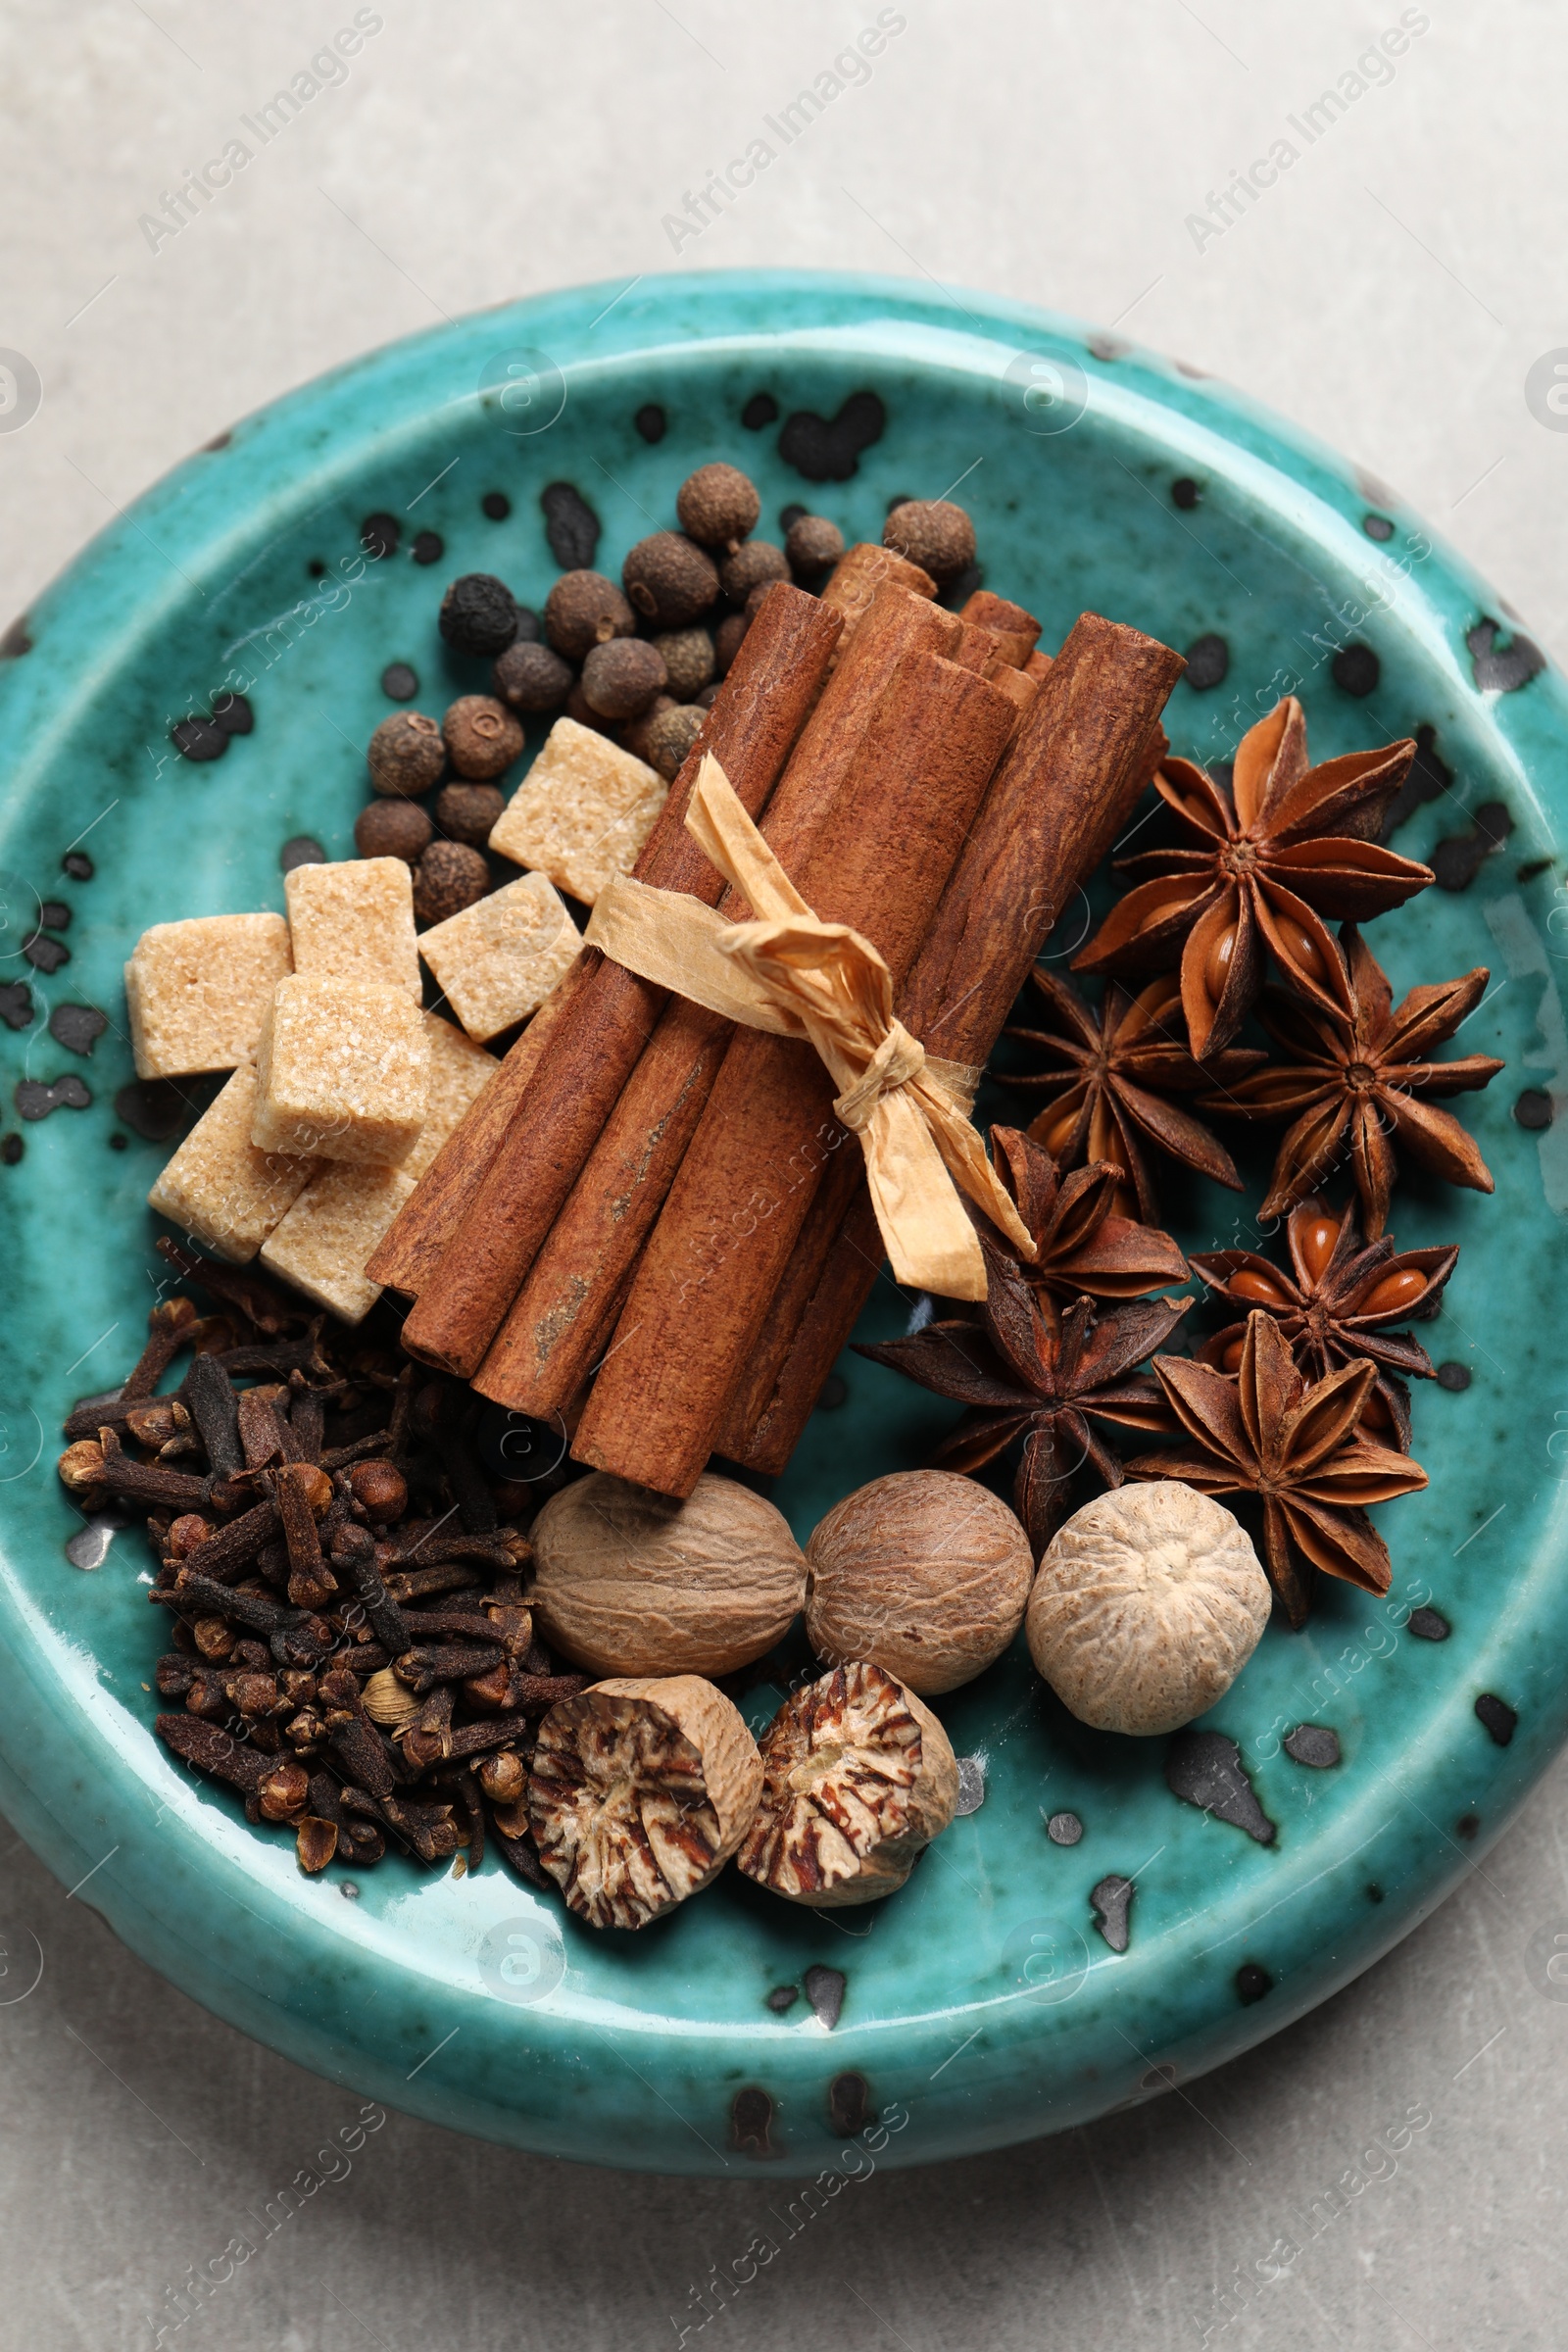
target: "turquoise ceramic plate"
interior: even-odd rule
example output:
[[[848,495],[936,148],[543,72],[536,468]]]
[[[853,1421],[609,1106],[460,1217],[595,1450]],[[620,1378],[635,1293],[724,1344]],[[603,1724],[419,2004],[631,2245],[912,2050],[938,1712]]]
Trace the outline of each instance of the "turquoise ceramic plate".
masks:
[[[1568,950],[1556,850],[1568,718],[1563,692],[1493,596],[1386,491],[1236,396],[1157,358],[992,298],[940,300],[907,283],[779,273],[644,280],[537,299],[394,347],[276,404],[182,466],[90,548],[9,639],[0,682],[7,978],[31,982],[32,1024],[0,1033],[6,1125],[26,1152],[0,1169],[4,1259],[0,1793],[32,1846],[145,1959],[218,2013],[318,2072],[454,2128],[574,2158],[714,2175],[858,2164],[845,2134],[880,2111],[881,2161],[919,2162],[1060,2129],[1212,2067],[1303,2013],[1387,1950],[1474,1864],[1563,1739],[1568,1381],[1549,1301],[1562,1295],[1568,1135],[1542,1125],[1568,1086],[1559,959]],[[1302,695],[1318,758],[1423,728],[1422,801],[1395,838],[1469,886],[1429,892],[1375,932],[1397,988],[1488,962],[1494,982],[1458,1049],[1505,1054],[1505,1076],[1462,1106],[1497,1180],[1493,1200],[1406,1180],[1396,1201],[1400,1241],[1464,1245],[1430,1348],[1469,1385],[1418,1387],[1414,1441],[1433,1485],[1382,1515],[1396,1562],[1387,1603],[1333,1586],[1302,1635],[1274,1628],[1208,1724],[1239,1743],[1271,1841],[1178,1800],[1164,1781],[1165,1743],[1096,1737],[1064,1717],[1017,1654],[942,1705],[958,1753],[982,1761],[986,1792],[888,1904],[839,1919],[789,1909],[734,1879],[640,1936],[594,1936],[489,1863],[475,1882],[429,1878],[390,1859],[346,1900],[339,1871],[306,1882],[285,1834],[260,1835],[155,1742],[144,1544],[121,1536],[96,1574],[67,1562],[75,1524],[51,1472],[68,1400],[123,1374],[159,1274],[144,1196],[162,1153],[117,1127],[113,1097],[129,1076],[120,966],[148,921],[282,905],[279,845],[303,833],[347,856],[386,663],[411,662],[429,709],[483,677],[447,660],[434,623],[442,584],[460,571],[494,568],[536,604],[553,580],[538,494],[569,481],[603,520],[602,566],[673,514],[673,490],[693,464],[723,456],[760,482],[766,528],[795,501],[875,538],[891,497],[962,489],[992,585],[1042,614],[1049,645],[1089,606],[1184,647],[1221,637],[1230,667],[1217,687],[1178,686],[1167,719],[1180,751],[1217,760],[1288,684]],[[803,1538],[825,1506],[869,1476],[916,1463],[951,1409],[851,1356],[844,1402],[817,1415],[778,1494]],[[172,756],[169,727],[228,685],[248,691],[256,727],[211,766]],[[1264,1156],[1241,1198],[1196,1185],[1171,1204],[1189,1247],[1250,1238]],[[20,956],[41,898],[69,905],[71,961],[46,978]],[[114,1024],[85,1061],[55,1041],[46,1015],[70,1002],[102,1005]],[[93,1098],[18,1130],[12,1088],[70,1076]],[[1107,1875],[1134,1880],[1128,1949],[1110,1949],[1089,1900]],[[870,391],[883,407],[876,440],[796,424]],[[1334,1731],[1343,1761],[1314,1770],[1281,1746],[1302,1721]],[[360,526],[373,513],[398,519],[398,551],[364,563]],[[901,1329],[910,1303],[884,1285],[866,1318],[876,1337]],[[97,870],[70,880],[61,857],[79,836]],[[1416,1639],[1413,1610],[1439,1611],[1450,1638]],[[801,448],[837,477],[809,482],[785,460]],[[1080,1842],[1052,1842],[1047,1815],[1078,1816]]]

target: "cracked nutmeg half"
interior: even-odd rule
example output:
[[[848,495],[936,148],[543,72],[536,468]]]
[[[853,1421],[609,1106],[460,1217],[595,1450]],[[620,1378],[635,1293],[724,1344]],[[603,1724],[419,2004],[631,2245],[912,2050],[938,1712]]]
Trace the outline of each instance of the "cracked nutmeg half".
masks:
[[[1050,1066],[1037,1072],[994,1072],[1004,1086],[1047,1092],[1052,1098],[1027,1131],[1063,1170],[1086,1162],[1113,1162],[1124,1174],[1111,1204],[1123,1216],[1136,1212],[1150,1226],[1158,1218],[1158,1197],[1144,1149],[1149,1145],[1235,1192],[1242,1183],[1231,1157],[1207,1127],[1166,1097],[1221,1090],[1262,1065],[1267,1055],[1253,1048],[1217,1052],[1201,1066],[1189,1052],[1181,1016],[1180,983],[1175,972],[1161,975],[1134,994],[1109,982],[1098,1011],[1066,983],[1037,964],[1028,977],[1043,1002],[1048,1028],[1009,1027],[1004,1034],[1039,1050]]]
[[[1155,778],[1156,790],[1196,847],[1152,850],[1117,862],[1137,883],[1072,961],[1074,970],[1122,973],[1154,970],[1180,955],[1182,999],[1193,1054],[1205,1059],[1229,1044],[1260,990],[1265,949],[1293,987],[1324,1012],[1349,1012],[1343,965],[1322,918],[1364,920],[1399,905],[1434,881],[1433,871],[1379,845],[1375,836],[1416,755],[1413,738],[1308,766],[1304,714],[1295,697],[1286,697],[1245,736],[1237,751],[1230,795],[1195,762],[1168,758]]]
[[[1286,1059],[1237,1081],[1224,1098],[1206,1098],[1202,1107],[1256,1120],[1293,1119],[1280,1145],[1262,1217],[1277,1216],[1309,1195],[1348,1151],[1368,1240],[1382,1238],[1387,1221],[1396,1168],[1393,1135],[1420,1166],[1447,1182],[1491,1194],[1494,1183],[1472,1138],[1453,1115],[1426,1099],[1484,1088],[1505,1065],[1484,1054],[1438,1062],[1427,1057],[1434,1047],[1451,1038],[1483,998],[1491,973],[1483,966],[1446,983],[1415,987],[1395,1009],[1388,978],[1352,924],[1342,930],[1350,999],[1348,1018],[1271,991],[1263,1021]]]
[[[1460,1254],[1454,1245],[1398,1252],[1392,1237],[1363,1243],[1352,1203],[1338,1217],[1315,1197],[1293,1209],[1287,1225],[1290,1272],[1252,1251],[1234,1250],[1195,1254],[1193,1265],[1217,1298],[1248,1312],[1259,1308],[1278,1322],[1300,1371],[1317,1379],[1353,1358],[1368,1358],[1378,1367],[1359,1426],[1377,1440],[1391,1433],[1400,1450],[1409,1451],[1411,1433],[1408,1391],[1399,1375],[1433,1378],[1431,1357],[1409,1332],[1393,1330],[1394,1324],[1433,1314]],[[1247,1326],[1240,1321],[1215,1334],[1195,1350],[1198,1359],[1231,1375],[1239,1369]]]
[[[1280,1325],[1259,1309],[1249,1316],[1238,1374],[1233,1381],[1210,1365],[1169,1356],[1154,1357],[1154,1371],[1191,1444],[1170,1452],[1140,1457],[1125,1467],[1129,1480],[1176,1479],[1208,1495],[1247,1494],[1256,1496],[1262,1507],[1265,1570],[1294,1629],[1301,1627],[1310,1611],[1314,1568],[1380,1595],[1390,1589],[1389,1549],[1363,1508],[1426,1487],[1426,1473],[1406,1455],[1364,1440],[1356,1431],[1377,1367],[1367,1359],[1349,1362],[1311,1385],[1298,1372]]]
[[[952,1821],[957,1801],[957,1765],[941,1723],[915,1694],[880,1667],[859,1660],[834,1669],[787,1699],[761,1740],[762,1794],[737,1859],[743,1873],[787,1899],[821,1910],[877,1900],[904,1886],[919,1854]]]
[[[640,1928],[708,1885],[736,1850],[753,1821],[763,1777],[757,1746],[737,1709],[712,1685],[692,1674],[673,1677],[609,1680],[553,1706],[540,1725],[527,1792],[528,1823],[542,1865],[562,1888],[569,1908],[596,1927]]]

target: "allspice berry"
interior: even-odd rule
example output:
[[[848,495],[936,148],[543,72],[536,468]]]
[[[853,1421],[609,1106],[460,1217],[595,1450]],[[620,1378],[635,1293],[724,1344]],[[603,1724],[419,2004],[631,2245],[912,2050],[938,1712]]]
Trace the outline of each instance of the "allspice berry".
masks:
[[[1074,1513],[1057,1532],[1042,1559],[1025,1619],[1028,1643],[1036,1667],[1073,1714],[1097,1729],[1149,1737],[1173,1731],[1212,1706],[1230,1687],[1255,1647],[1269,1618],[1272,1593],[1250,1538],[1233,1514],[1214,1499],[1176,1480],[1112,1489]]]
[[[715,659],[713,640],[707,628],[696,627],[682,631],[662,634],[653,641],[664,662],[668,693],[678,702],[692,702],[713,678]]]
[[[708,714],[698,705],[676,705],[653,721],[647,732],[647,762],[667,778],[673,779],[691,752]]]
[[[639,714],[668,683],[664,661],[655,645],[638,637],[614,639],[591,649],[584,662],[581,679],[584,698],[601,716],[613,720],[623,720]]]
[[[438,793],[434,806],[435,824],[446,838],[482,850],[505,808],[505,795],[497,786],[485,783],[449,783]]]
[[[487,780],[501,773],[522,751],[524,739],[521,724],[505,704],[492,697],[471,694],[455,700],[443,716],[442,731],[453,766],[461,777],[472,780]]]
[[[657,695],[645,710],[625,725],[619,732],[619,740],[623,748],[649,765],[653,764],[649,745],[649,737],[654,721],[663,713],[679,707],[672,696],[667,693]]]
[[[964,510],[951,502],[907,500],[888,514],[882,534],[883,545],[923,568],[940,583],[956,578],[975,561],[976,543],[973,522]]]
[[[1026,1531],[1008,1505],[968,1478],[936,1469],[886,1475],[847,1496],[818,1523],[808,1544],[807,1632],[814,1652],[828,1663],[871,1660],[922,1696],[941,1694],[974,1679],[1003,1653],[1022,1623],[1035,1570]]]
[[[573,683],[573,673],[568,663],[547,644],[519,641],[507,648],[495,664],[493,681],[497,695],[514,710],[532,713],[559,710]]]
[[[750,625],[749,619],[745,613],[730,613],[720,620],[714,633],[715,667],[720,678],[725,676],[732,665]]]
[[[839,561],[845,551],[844,537],[838,527],[824,517],[808,514],[798,518],[786,536],[785,555],[797,582],[813,579]]]
[[[534,1522],[535,1580],[528,1597],[539,1629],[550,1645],[573,1664],[596,1673],[722,1675],[758,1658],[781,1639],[801,1606],[807,1565],[782,1513],[740,1484],[704,1472],[690,1497],[681,1503],[597,1471],[553,1494]]]
[[[564,706],[564,714],[577,723],[608,737],[615,735],[617,724],[597,712],[587,699],[580,680],[575,680]]]
[[[434,840],[421,858],[414,878],[414,911],[420,927],[429,927],[449,919],[487,895],[491,887],[489,869],[484,857],[473,848],[454,841]]]
[[[544,610],[544,624],[550,646],[568,661],[581,662],[594,645],[635,633],[636,615],[618,586],[603,575],[587,568],[564,573],[550,592]]]
[[[408,1488],[403,1476],[391,1461],[369,1460],[353,1464],[347,1474],[355,1502],[364,1509],[367,1519],[373,1525],[390,1525],[402,1517],[408,1505]]]
[[[415,866],[433,836],[431,818],[416,804],[406,800],[377,799],[362,809],[354,825],[355,846],[361,858],[395,857]]]
[[[404,710],[390,714],[375,729],[367,752],[372,789],[389,797],[416,798],[428,790],[446,770],[446,746],[438,723],[421,711]]]
[[[790,578],[790,567],[783,549],[770,542],[752,540],[724,559],[719,569],[719,584],[723,594],[733,606],[744,607],[754,588]]]
[[[681,486],[676,499],[677,514],[684,532],[704,547],[733,549],[755,528],[760,513],[760,497],[748,475],[726,463],[714,462],[698,468]]]
[[[457,651],[481,658],[494,658],[513,642],[518,630],[518,609],[507,585],[494,575],[477,573],[462,576],[448,587],[437,618],[441,637]]]
[[[626,594],[639,613],[662,631],[679,630],[689,625],[713,604],[718,593],[718,575],[710,557],[694,542],[678,534],[665,531],[647,537],[632,548],[623,564],[622,579]]]

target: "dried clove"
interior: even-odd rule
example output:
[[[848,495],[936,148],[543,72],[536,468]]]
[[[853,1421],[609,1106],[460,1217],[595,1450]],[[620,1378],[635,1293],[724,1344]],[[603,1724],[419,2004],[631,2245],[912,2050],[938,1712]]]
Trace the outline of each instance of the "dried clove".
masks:
[[[229,1376],[213,1354],[195,1357],[183,1385],[184,1401],[201,1436],[214,1476],[221,1481],[233,1479],[246,1464],[238,1434],[236,1396]]]

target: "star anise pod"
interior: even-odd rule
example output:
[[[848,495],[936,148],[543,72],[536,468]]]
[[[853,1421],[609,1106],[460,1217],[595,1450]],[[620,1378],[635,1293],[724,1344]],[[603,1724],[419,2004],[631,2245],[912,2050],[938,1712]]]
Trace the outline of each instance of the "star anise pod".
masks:
[[[1069,1509],[1072,1474],[1086,1462],[1107,1488],[1122,1483],[1122,1467],[1092,1424],[1091,1416],[1146,1431],[1169,1431],[1170,1416],[1155,1382],[1134,1371],[1167,1338],[1192,1302],[1187,1298],[1139,1302],[1102,1311],[1083,1296],[1057,1316],[1048,1315],[1015,1260],[982,1233],[989,1291],[975,1317],[935,1322],[892,1344],[858,1346],[857,1352],[905,1373],[924,1388],[968,1406],[963,1422],[935,1449],[932,1466],[972,1473],[1021,1437],[1023,1447],[1013,1500],[1038,1558]]]
[[[1124,1172],[1131,1195],[1115,1203],[1124,1212],[1135,1204],[1145,1223],[1157,1223],[1158,1200],[1140,1136],[1177,1160],[1234,1191],[1242,1182],[1227,1152],[1205,1126],[1164,1097],[1229,1086],[1267,1059],[1257,1049],[1241,1049],[1218,1054],[1200,1067],[1188,1051],[1180,1020],[1180,988],[1175,974],[1162,975],[1135,995],[1108,983],[1098,1014],[1075,990],[1038,965],[1029,978],[1045,1001],[1051,1030],[1010,1027],[1005,1034],[1037,1048],[1058,1066],[1036,1073],[996,1072],[1004,1086],[1050,1091],[1054,1098],[1027,1130],[1062,1168],[1075,1167],[1086,1161],[1111,1161]]]
[[[1036,1247],[1036,1258],[1018,1269],[1041,1298],[1049,1318],[1055,1313],[1055,1301],[1087,1294],[1103,1298],[1135,1298],[1190,1278],[1188,1263],[1170,1234],[1114,1213],[1114,1199],[1123,1179],[1120,1167],[1102,1161],[1063,1176],[1045,1148],[1017,1129],[993,1127],[990,1137],[994,1161]]]
[[[1372,1437],[1391,1431],[1400,1451],[1408,1451],[1411,1434],[1408,1392],[1398,1375],[1433,1378],[1432,1359],[1409,1332],[1393,1330],[1393,1324],[1433,1313],[1460,1253],[1452,1245],[1398,1252],[1391,1236],[1363,1243],[1352,1203],[1339,1219],[1315,1198],[1296,1207],[1286,1228],[1292,1270],[1288,1272],[1257,1253],[1240,1250],[1196,1254],[1192,1263],[1215,1296],[1246,1311],[1259,1309],[1276,1320],[1301,1372],[1319,1380],[1343,1363],[1365,1358],[1377,1368],[1359,1425]],[[1215,1334],[1197,1350],[1198,1359],[1230,1374],[1238,1371],[1247,1326],[1240,1321]]]
[[[1427,1059],[1432,1047],[1452,1037],[1483,997],[1491,974],[1483,966],[1449,982],[1412,989],[1396,1010],[1388,979],[1352,924],[1342,930],[1350,997],[1349,1015],[1344,1019],[1271,990],[1262,1022],[1286,1059],[1238,1081],[1225,1095],[1206,1098],[1202,1107],[1253,1119],[1293,1119],[1280,1145],[1262,1217],[1276,1216],[1310,1195],[1348,1149],[1368,1239],[1383,1236],[1396,1169],[1392,1133],[1422,1167],[1451,1183],[1491,1194],[1494,1183],[1474,1142],[1453,1115],[1424,1099],[1483,1088],[1505,1064],[1478,1054],[1445,1062]]]
[[[1180,956],[1182,998],[1193,1054],[1205,1060],[1230,1043],[1259,992],[1266,948],[1292,987],[1325,1012],[1351,1010],[1341,961],[1321,916],[1360,921],[1398,906],[1435,879],[1431,869],[1379,845],[1376,836],[1416,754],[1413,739],[1308,766],[1304,717],[1298,701],[1288,696],[1245,736],[1237,751],[1230,795],[1195,762],[1168,758],[1155,779],[1156,790],[1198,847],[1150,850],[1117,862],[1137,883],[1073,960],[1075,970],[1123,974],[1156,969]]]
[[[1127,1465],[1127,1477],[1178,1479],[1209,1494],[1250,1494],[1261,1502],[1266,1572],[1293,1627],[1300,1627],[1310,1610],[1314,1568],[1381,1595],[1390,1588],[1391,1566],[1387,1547],[1363,1508],[1426,1487],[1426,1473],[1408,1457],[1354,1434],[1377,1367],[1365,1358],[1343,1365],[1312,1384],[1298,1372],[1280,1325],[1260,1310],[1250,1316],[1236,1379],[1194,1359],[1157,1356],[1153,1367],[1172,1408],[1194,1443],[1167,1453],[1141,1457]]]

